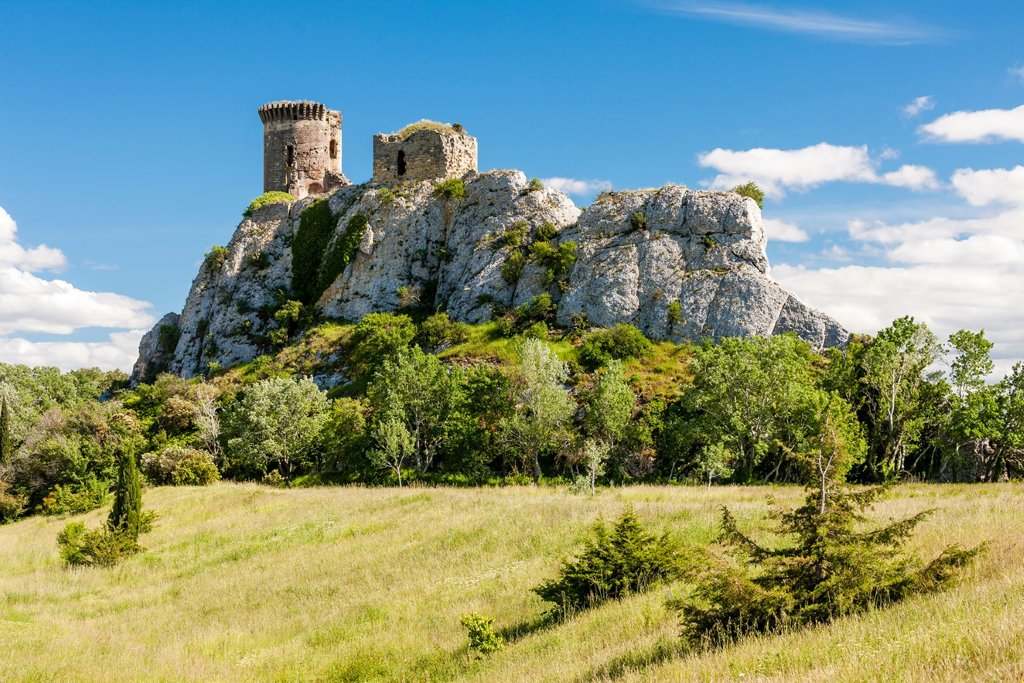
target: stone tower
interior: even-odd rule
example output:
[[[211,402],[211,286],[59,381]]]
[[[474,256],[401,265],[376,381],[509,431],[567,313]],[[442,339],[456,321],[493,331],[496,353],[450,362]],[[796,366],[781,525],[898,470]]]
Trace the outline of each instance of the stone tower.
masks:
[[[341,131],[342,117],[339,111],[329,110],[323,104],[307,101],[278,101],[261,106],[258,111],[264,126],[264,191],[287,191],[298,199],[310,194],[323,193],[350,183],[341,171]]]
[[[373,139],[373,182],[388,183],[462,177],[468,173],[477,171],[477,140],[465,132],[462,127],[423,121],[409,126],[402,131],[392,134],[376,134]]]

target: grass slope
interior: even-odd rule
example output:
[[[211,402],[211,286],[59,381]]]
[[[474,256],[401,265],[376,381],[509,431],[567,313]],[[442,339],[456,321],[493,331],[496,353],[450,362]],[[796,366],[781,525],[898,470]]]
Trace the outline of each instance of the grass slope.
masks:
[[[0,529],[0,680],[319,680],[628,681],[729,680],[1019,680],[1024,674],[1024,490],[1020,485],[904,485],[878,507],[877,517],[903,516],[930,507],[942,508],[922,526],[912,543],[928,557],[954,541],[968,546],[987,539],[991,548],[958,588],[816,629],[749,641],[723,651],[685,656],[675,651],[676,616],[664,608],[664,598],[681,586],[610,604],[553,628],[536,627],[543,606],[529,589],[553,573],[596,517],[614,518],[629,504],[653,526],[671,526],[686,543],[699,544],[712,539],[720,505],[728,504],[747,525],[762,517],[766,494],[791,504],[801,495],[797,488],[700,488],[638,487],[608,490],[591,499],[548,488],[460,489],[387,489],[333,488],[281,490],[250,485],[222,484],[203,489],[163,488],[146,490],[145,504],[159,513],[156,530],[141,539],[149,551],[113,569],[67,571],[61,567],[53,539],[66,520],[33,517]],[[505,650],[482,661],[469,658],[459,616],[473,610],[492,615],[510,642]],[[82,517],[95,526],[106,513],[98,511]]]

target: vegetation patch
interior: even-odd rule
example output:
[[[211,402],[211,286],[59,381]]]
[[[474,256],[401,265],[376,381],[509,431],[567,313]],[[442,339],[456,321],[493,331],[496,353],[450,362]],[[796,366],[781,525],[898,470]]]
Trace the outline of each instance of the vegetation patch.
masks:
[[[764,191],[753,181],[748,182],[737,186],[732,189],[733,192],[743,197],[750,198],[754,200],[759,208],[763,208],[763,203],[765,196]]]
[[[401,140],[405,140],[413,134],[419,131],[430,130],[444,134],[449,133],[464,133],[464,127],[460,124],[448,124],[425,119],[404,126],[397,134]]]
[[[263,194],[252,200],[243,213],[243,217],[250,218],[257,209],[267,205],[279,203],[290,203],[296,200],[290,193],[279,191],[271,191]]]
[[[352,261],[366,233],[368,225],[368,218],[360,213],[352,217],[347,223],[343,232],[334,239],[323,258],[317,272],[315,300],[319,298]]]
[[[318,199],[305,208],[300,217],[300,223],[292,240],[292,293],[304,304],[312,304],[319,298],[321,281],[319,276],[321,265],[324,261],[326,251],[336,226],[337,220],[325,199]]]

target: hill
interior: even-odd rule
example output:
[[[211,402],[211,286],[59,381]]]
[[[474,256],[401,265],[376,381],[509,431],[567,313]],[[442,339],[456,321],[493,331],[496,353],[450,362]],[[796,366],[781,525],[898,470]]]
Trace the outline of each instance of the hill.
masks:
[[[671,529],[688,545],[710,541],[722,503],[731,506],[744,526],[761,518],[767,493],[792,503],[801,492],[787,487],[633,487],[605,490],[593,499],[545,487],[380,489],[338,488],[283,490],[248,484],[221,484],[204,488],[156,488],[145,491],[146,505],[160,514],[155,530],[142,539],[149,550],[110,570],[68,571],[61,566],[53,539],[66,521],[38,516],[0,527],[0,641],[0,678],[7,681],[186,680],[474,680],[478,681],[701,680],[1017,680],[1024,674],[1024,494],[1019,485],[903,485],[876,509],[878,518],[898,517],[936,506],[941,509],[921,527],[911,544],[929,557],[948,544],[989,541],[990,549],[955,589],[807,631],[750,640],[722,651],[688,657],[673,651],[678,620],[664,605],[667,596],[686,590],[682,585],[606,605],[553,628],[534,627],[543,607],[529,589],[550,576],[597,517],[613,518],[631,504],[646,523]],[[505,650],[478,662],[468,656],[459,616],[474,610],[493,616],[510,641]],[[104,513],[96,512],[81,517],[94,525]]]
[[[603,194],[582,211],[566,195],[514,171],[491,171],[448,180],[347,185],[329,194],[296,200],[279,192],[256,199],[227,246],[212,247],[196,277],[181,313],[168,313],[142,341],[133,380],[152,379],[162,369],[187,377],[248,361],[283,345],[313,319],[359,320],[371,312],[405,310],[446,311],[453,321],[483,323],[543,295],[556,306],[552,321],[562,328],[632,323],[653,339],[698,342],[705,338],[764,336],[793,331],[816,349],[844,346],[850,336],[836,321],[799,301],[770,278],[760,209],[755,201],[733,192],[694,191],[678,186]]]

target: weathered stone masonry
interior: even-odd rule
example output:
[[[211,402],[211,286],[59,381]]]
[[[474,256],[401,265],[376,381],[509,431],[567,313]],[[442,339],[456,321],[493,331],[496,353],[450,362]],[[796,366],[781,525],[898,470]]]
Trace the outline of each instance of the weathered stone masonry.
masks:
[[[373,182],[390,183],[464,177],[468,172],[477,172],[477,140],[463,131],[452,129],[449,133],[431,129],[420,129],[405,137],[400,134],[377,134],[373,140]]]
[[[343,174],[341,161],[342,149],[341,131],[342,117],[340,112],[328,109],[322,104],[306,101],[281,101],[262,105],[258,111],[264,126],[264,191],[285,191],[298,198],[330,191],[350,183]]]

